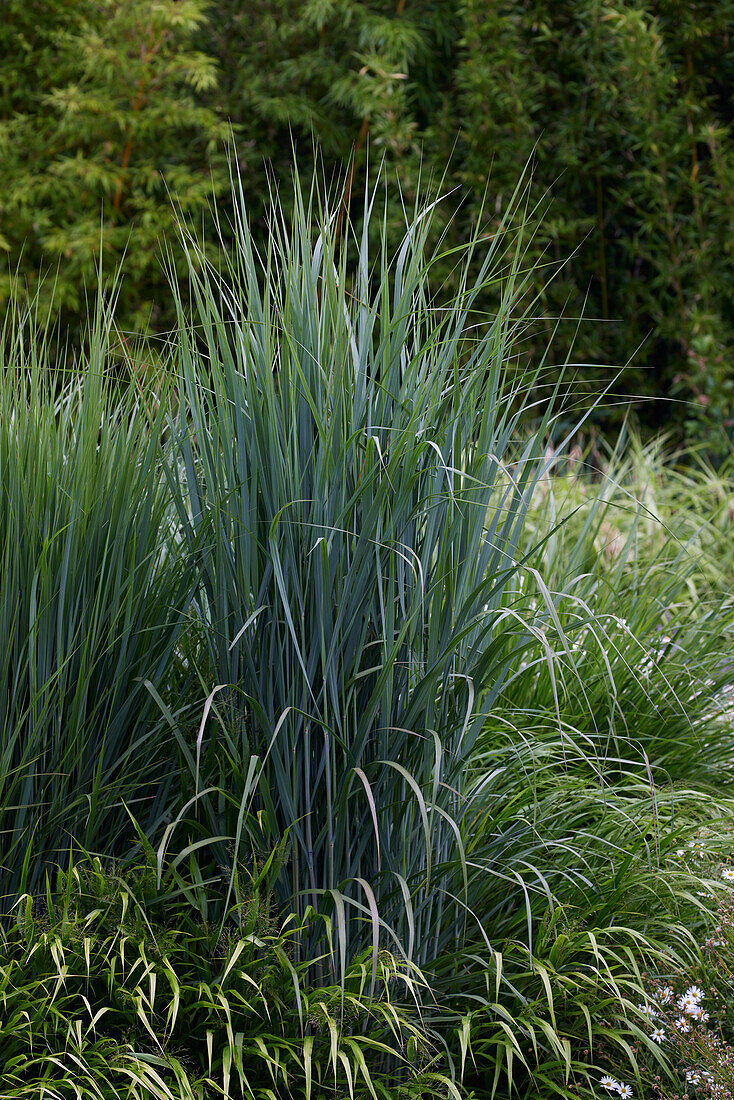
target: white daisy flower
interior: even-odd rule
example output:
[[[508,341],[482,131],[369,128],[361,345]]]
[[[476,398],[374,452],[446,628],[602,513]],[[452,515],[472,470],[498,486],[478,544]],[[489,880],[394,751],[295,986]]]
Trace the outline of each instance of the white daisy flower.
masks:
[[[600,1080],[600,1085],[605,1088],[614,1091],[618,1091],[619,1085],[615,1078],[610,1075],[603,1075]]]
[[[701,1075],[696,1071],[690,1070],[686,1070],[686,1080],[689,1084],[696,1085],[700,1084],[701,1080]]]
[[[686,1033],[690,1031],[690,1027],[684,1017],[679,1017],[675,1022],[676,1028],[682,1033]]]
[[[704,994],[700,987],[695,985],[691,985],[685,992],[685,997],[690,998],[694,1000],[699,1001],[703,998]]]
[[[617,1090],[620,1096],[623,1100],[627,1100],[633,1096],[633,1091],[631,1086],[621,1083],[620,1083]]]
[[[668,1004],[671,1000],[673,996],[673,989],[667,985],[659,990],[657,995],[659,1000],[662,1004]]]
[[[651,1036],[652,1040],[657,1043],[662,1043],[665,1038],[665,1031],[660,1028],[656,1028],[652,1030]]]
[[[734,881],[734,868],[727,867],[722,870],[722,878],[727,881]]]

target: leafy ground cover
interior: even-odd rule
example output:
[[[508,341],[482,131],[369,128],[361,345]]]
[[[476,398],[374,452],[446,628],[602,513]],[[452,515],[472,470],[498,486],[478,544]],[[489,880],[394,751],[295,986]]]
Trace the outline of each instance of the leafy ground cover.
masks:
[[[731,472],[626,441],[591,474],[549,410],[529,423],[527,403],[551,362],[523,363],[525,248],[521,192],[499,238],[473,237],[456,260],[458,293],[447,299],[432,281],[431,206],[406,213],[405,238],[395,254],[388,246],[379,191],[367,196],[362,225],[346,223],[316,185],[304,192],[296,181],[293,219],[273,200],[267,253],[256,252],[240,194],[225,268],[182,226],[190,271],[189,297],[173,294],[179,320],[160,381],[111,381],[113,321],[103,308],[68,377],[50,374],[32,317],[9,317],[4,334],[0,435],[4,621],[9,645],[0,659],[4,932],[0,944],[0,1096],[121,1097],[560,1097],[694,1094],[725,1096],[730,1023],[707,1006],[728,975],[732,640]],[[674,1043],[662,992],[685,1000]],[[488,318],[474,308],[488,283],[503,305]]]

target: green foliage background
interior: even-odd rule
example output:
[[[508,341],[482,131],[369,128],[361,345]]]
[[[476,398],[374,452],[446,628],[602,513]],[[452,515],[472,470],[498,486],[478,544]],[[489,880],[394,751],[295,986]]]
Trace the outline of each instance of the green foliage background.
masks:
[[[172,323],[172,311],[160,259],[160,242],[171,234],[171,192],[188,216],[208,222],[210,197],[226,190],[225,139],[232,127],[246,199],[255,218],[267,202],[270,169],[276,182],[290,177],[293,144],[304,176],[316,154],[345,195],[361,195],[365,173],[374,175],[383,156],[409,199],[431,175],[453,193],[443,205],[448,240],[464,240],[468,221],[479,219],[492,229],[528,160],[532,160],[536,234],[528,259],[537,263],[532,286],[538,297],[538,351],[564,313],[555,341],[556,362],[571,355],[589,394],[632,359],[600,413],[603,425],[617,422],[622,394],[641,395],[640,416],[652,428],[672,419],[681,434],[715,443],[732,425],[734,171],[731,140],[733,56],[730,41],[734,0],[386,0],[190,0],[8,0],[0,33],[0,303],[18,280],[46,309],[61,308],[64,323],[76,327],[100,260],[109,272],[126,253],[119,322],[130,330],[156,332]],[[402,212],[390,209],[387,220],[398,229]]]

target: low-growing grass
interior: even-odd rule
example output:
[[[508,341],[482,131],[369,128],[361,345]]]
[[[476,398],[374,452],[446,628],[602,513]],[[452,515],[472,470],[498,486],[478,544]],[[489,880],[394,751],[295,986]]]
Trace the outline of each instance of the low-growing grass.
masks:
[[[178,873],[157,881],[154,865],[102,866],[98,859],[78,857],[40,897],[19,897],[12,924],[0,938],[0,992],[3,1002],[1,1097],[9,1099],[46,1096],[162,1099],[247,1095],[262,1100],[272,1096],[387,1095],[407,1064],[411,1071],[399,1095],[458,1094],[440,1069],[442,1053],[422,1020],[415,991],[422,979],[404,961],[381,952],[374,991],[368,994],[370,963],[355,958],[348,967],[343,985],[313,987],[295,956],[294,945],[307,929],[292,917],[282,920],[252,881],[225,903],[226,880],[206,882],[207,897],[225,904],[225,919],[217,925],[207,921],[197,902],[202,886]],[[313,912],[305,920],[321,922]]]
[[[734,483],[725,470],[680,468],[651,448],[644,451],[634,440],[622,456],[612,455],[600,486],[574,475],[548,480],[525,524],[529,546],[554,524],[559,529],[515,581],[515,600],[526,631],[543,640],[533,660],[521,657],[506,698],[514,710],[520,702],[530,715],[561,712],[567,725],[585,734],[602,755],[632,755],[654,771],[655,783],[694,784],[716,792],[728,785],[732,742],[726,721],[712,721],[718,711],[725,717],[729,705],[726,690],[734,681],[731,656],[734,645],[734,578],[727,525]],[[691,490],[699,478],[701,499]],[[552,664],[545,658],[549,648],[557,659]],[[710,505],[703,513],[701,500]]]

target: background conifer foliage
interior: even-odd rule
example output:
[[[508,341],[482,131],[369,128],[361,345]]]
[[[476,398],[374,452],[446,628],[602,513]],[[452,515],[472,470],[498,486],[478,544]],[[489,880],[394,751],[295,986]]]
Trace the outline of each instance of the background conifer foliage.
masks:
[[[365,170],[374,174],[384,156],[409,201],[420,179],[442,179],[445,192],[458,185],[444,212],[449,239],[461,240],[469,219],[498,217],[527,161],[533,162],[533,202],[539,203],[531,259],[539,260],[533,286],[544,318],[537,345],[541,348],[563,312],[554,355],[587,364],[580,372],[590,392],[597,392],[600,375],[632,362],[615,390],[648,398],[639,408],[643,421],[656,426],[672,416],[689,437],[731,429],[734,169],[731,155],[733,0],[391,0],[118,0],[78,0],[74,3],[8,0],[0,36],[0,246],[0,297],[6,298],[16,277],[33,294],[44,271],[52,271],[56,284],[54,299],[72,325],[84,308],[85,288],[95,281],[101,238],[107,270],[126,252],[120,323],[135,330],[157,331],[172,321],[158,251],[171,226],[171,197],[199,221],[210,221],[209,201],[225,182],[224,140],[232,127],[246,196],[254,214],[267,203],[269,165],[277,181],[289,177],[293,143],[305,174],[315,153],[348,196],[361,193]],[[388,209],[389,225],[402,225],[401,210]],[[49,304],[53,277],[45,281],[40,300]],[[610,400],[602,417],[619,418],[618,407]]]
[[[73,320],[85,308],[85,289],[94,287],[102,243],[104,269],[112,270],[125,252],[126,277],[122,300],[122,321],[132,328],[155,328],[161,317],[154,304],[161,293],[160,242],[172,225],[171,192],[185,212],[202,212],[221,179],[221,144],[227,133],[226,121],[202,99],[218,82],[215,58],[195,48],[206,20],[202,0],[83,0],[73,3],[16,3],[12,0],[4,31],[4,95],[0,139],[6,169],[2,190],[2,243],[8,257],[0,293],[7,294],[17,273],[34,290],[45,269],[58,270],[58,278],[45,281],[41,301],[63,308]]]

